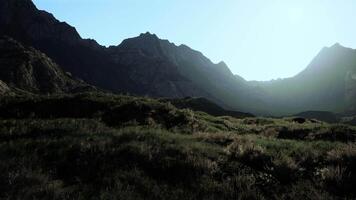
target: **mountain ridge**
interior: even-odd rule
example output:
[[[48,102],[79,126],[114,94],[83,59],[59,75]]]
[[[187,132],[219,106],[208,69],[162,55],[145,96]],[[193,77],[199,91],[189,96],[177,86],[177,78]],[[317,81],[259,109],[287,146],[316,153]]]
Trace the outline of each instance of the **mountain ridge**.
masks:
[[[127,93],[144,96],[183,98],[187,96],[202,97],[208,98],[226,108],[247,111],[255,105],[244,105],[250,97],[248,86],[234,77],[225,66],[213,63],[201,53],[190,48],[185,45],[175,46],[167,40],[161,40],[156,36],[145,35],[149,39],[142,40],[145,34],[138,37],[125,40],[118,46],[106,48],[98,44],[94,41],[82,39],[74,28],[53,18],[52,14],[36,10],[34,4],[29,11],[17,4],[18,0],[0,0],[13,3],[13,9],[8,11],[9,15],[0,14],[0,34],[6,34],[45,53],[65,70],[95,86],[118,93]],[[151,39],[156,38],[155,42],[159,45],[149,48],[143,44]],[[4,10],[4,4],[0,4],[0,10]],[[165,50],[160,52],[159,47]],[[139,51],[134,49],[139,46]]]
[[[175,98],[194,97],[203,97],[216,103],[226,109],[253,113],[259,115],[286,115],[307,110],[317,110],[335,112],[354,112],[356,106],[353,100],[356,92],[353,79],[354,69],[354,53],[348,53],[352,51],[336,44],[329,48],[324,48],[313,60],[307,68],[294,77],[268,82],[248,82],[238,75],[234,75],[224,62],[214,63],[200,52],[192,49],[185,45],[177,45],[148,32],[135,37],[126,39],[116,46],[105,47],[90,39],[82,39],[76,29],[65,22],[61,22],[48,12],[38,10],[31,0],[0,0],[0,35],[8,35],[25,44],[33,47],[43,52],[52,59],[62,68],[77,77],[92,85],[117,93],[126,93],[143,96]],[[336,65],[338,70],[333,71]],[[320,71],[321,66],[324,70]]]

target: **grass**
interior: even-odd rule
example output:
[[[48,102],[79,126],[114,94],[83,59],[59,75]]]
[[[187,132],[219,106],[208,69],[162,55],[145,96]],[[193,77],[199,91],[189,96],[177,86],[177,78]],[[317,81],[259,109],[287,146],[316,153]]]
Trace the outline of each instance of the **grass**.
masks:
[[[237,119],[230,117],[214,117],[204,113],[178,109],[168,103],[162,103],[153,99],[108,95],[81,94],[76,96],[44,97],[27,97],[1,100],[0,109],[0,199],[352,199],[356,198],[356,193],[353,188],[356,183],[356,145],[354,139],[356,132],[355,128],[351,126],[308,121],[302,124],[296,123],[290,119],[254,118]],[[71,111],[73,104],[76,109]]]

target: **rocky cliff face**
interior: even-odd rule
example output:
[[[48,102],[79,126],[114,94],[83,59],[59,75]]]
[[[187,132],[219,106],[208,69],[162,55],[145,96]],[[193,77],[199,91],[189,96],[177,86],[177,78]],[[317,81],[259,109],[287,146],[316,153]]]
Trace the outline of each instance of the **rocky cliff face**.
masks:
[[[9,87],[33,93],[53,93],[70,92],[90,90],[94,88],[79,80],[74,79],[70,74],[66,73],[56,64],[49,58],[41,52],[29,47],[25,47],[18,42],[8,37],[0,37],[0,80],[2,80],[1,90],[5,91],[9,89]]]

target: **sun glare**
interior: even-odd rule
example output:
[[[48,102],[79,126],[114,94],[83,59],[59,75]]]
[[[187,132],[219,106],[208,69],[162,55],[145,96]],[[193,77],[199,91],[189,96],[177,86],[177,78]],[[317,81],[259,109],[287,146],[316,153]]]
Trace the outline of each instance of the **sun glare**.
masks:
[[[303,21],[304,13],[303,9],[298,7],[294,7],[290,9],[289,8],[288,14],[289,20],[293,23],[299,23]]]

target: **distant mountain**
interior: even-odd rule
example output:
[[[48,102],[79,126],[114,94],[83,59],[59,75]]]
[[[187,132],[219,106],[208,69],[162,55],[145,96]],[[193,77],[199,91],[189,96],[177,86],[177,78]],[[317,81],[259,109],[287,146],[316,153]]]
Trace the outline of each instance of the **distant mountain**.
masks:
[[[314,110],[327,111],[339,113],[347,112],[356,113],[356,50],[343,47],[338,44],[328,48],[324,48],[313,60],[306,69],[294,77],[280,80],[265,82],[250,82],[250,84],[260,88],[265,92],[262,96],[269,108],[272,114],[290,114],[310,110]]]
[[[191,49],[185,45],[177,46],[165,40],[159,39],[156,35],[148,33],[123,41],[120,45],[107,48],[101,46],[94,41],[82,39],[75,29],[64,22],[57,21],[52,14],[43,11],[39,11],[30,0],[0,0],[0,34],[8,35],[27,45],[33,46],[43,52],[51,58],[65,70],[93,85],[115,92],[131,93],[137,95],[146,95],[156,97],[182,98],[187,96],[202,97],[208,98],[226,108],[247,111],[257,111],[264,107],[258,99],[258,94],[248,86],[244,80],[235,77],[223,62],[217,64],[213,63],[201,53]]]
[[[133,79],[137,82],[148,74],[154,73],[156,77],[160,75],[165,68],[172,66],[170,70],[171,74],[173,68],[177,72],[176,77],[182,77],[189,83],[188,87],[182,88],[183,95],[175,95],[169,94],[169,90],[165,92],[165,95],[155,95],[157,91],[163,92],[158,88],[153,88],[153,90],[145,90],[146,92],[150,91],[149,95],[171,97],[184,97],[188,96],[197,97],[204,97],[218,103],[226,108],[233,108],[239,110],[258,110],[259,102],[256,94],[247,83],[247,82],[234,76],[226,64],[223,62],[216,64],[213,63],[201,53],[190,48],[184,45],[177,46],[167,40],[161,40],[154,34],[148,32],[137,37],[124,40],[120,45],[108,47],[108,51],[114,59],[117,66],[130,66],[125,68],[144,68],[136,71],[137,76]],[[174,77],[170,77],[165,74],[164,77],[174,81]],[[155,63],[163,63],[160,67]],[[253,105],[249,103],[254,101]],[[152,60],[155,62],[151,65]],[[158,70],[154,69],[158,66]],[[144,71],[149,69],[149,72]]]
[[[10,90],[19,92],[21,91],[40,94],[59,93],[94,90],[94,87],[90,86],[82,81],[73,78],[70,74],[66,73],[60,68],[49,58],[44,54],[30,47],[25,47],[18,42],[8,37],[0,37],[0,93],[4,94]]]

